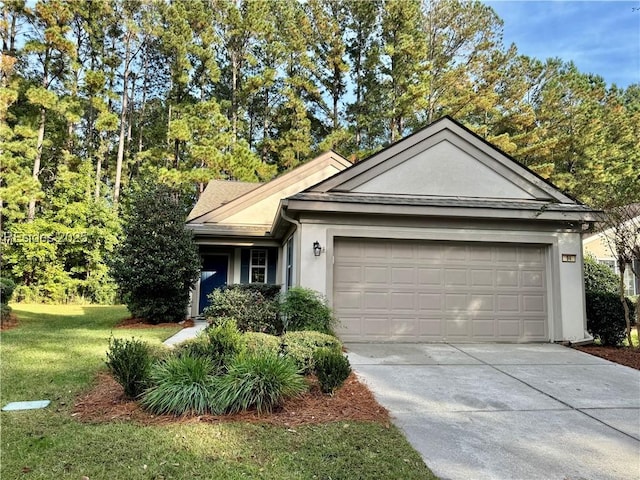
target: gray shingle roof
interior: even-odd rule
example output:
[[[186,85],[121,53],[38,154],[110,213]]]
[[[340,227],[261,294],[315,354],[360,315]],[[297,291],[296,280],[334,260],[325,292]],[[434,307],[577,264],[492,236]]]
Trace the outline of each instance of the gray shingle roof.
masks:
[[[593,210],[585,205],[566,203],[552,203],[534,200],[512,200],[457,197],[415,196],[410,195],[402,196],[395,196],[375,194],[359,194],[349,193],[303,192],[290,197],[291,200],[335,202],[392,205],[402,205],[446,207],[486,208],[505,209],[538,210],[582,212],[589,212]]]
[[[221,180],[210,180],[207,186],[189,215],[186,221],[190,221],[218,208],[223,205],[261,186],[264,183],[255,183]]]

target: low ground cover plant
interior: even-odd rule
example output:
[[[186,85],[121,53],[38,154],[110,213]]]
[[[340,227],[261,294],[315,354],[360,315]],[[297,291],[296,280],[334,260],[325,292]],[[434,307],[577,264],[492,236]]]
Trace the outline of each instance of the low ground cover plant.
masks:
[[[296,396],[306,391],[308,387],[303,376],[299,372],[294,363],[288,358],[273,354],[247,354],[237,356],[230,365],[226,374],[218,378],[216,384],[216,396],[222,411],[233,413],[254,408],[260,413],[271,412],[275,407],[280,406],[286,398]]]
[[[198,356],[181,355],[167,358],[153,365],[150,374],[150,386],[143,394],[141,398],[141,404],[150,411],[156,414],[166,414],[181,415],[187,413],[203,414],[208,412],[218,413],[214,384],[216,379],[214,363],[208,357]]]

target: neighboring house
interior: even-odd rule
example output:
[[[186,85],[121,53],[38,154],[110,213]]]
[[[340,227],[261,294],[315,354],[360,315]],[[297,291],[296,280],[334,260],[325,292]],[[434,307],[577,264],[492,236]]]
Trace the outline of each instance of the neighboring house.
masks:
[[[592,255],[597,261],[597,262],[608,266],[618,275],[619,269],[613,239],[613,228],[609,228],[588,236],[583,239],[583,245],[584,253]],[[631,265],[628,264],[624,274],[625,290],[626,295],[631,296],[640,295],[640,280],[636,278],[632,270]],[[638,215],[629,222],[635,226],[640,226],[640,205],[637,205]],[[634,257],[633,262],[633,269],[640,272],[640,259]],[[631,210],[634,214],[636,210]]]
[[[211,181],[188,219],[187,226],[193,230],[203,258],[202,278],[193,292],[192,316],[202,311],[209,290],[228,283],[281,283],[284,289],[297,285],[314,289],[326,296],[340,322],[337,332],[344,341],[415,342],[419,341],[480,342],[580,341],[586,338],[582,268],[582,231],[595,220],[595,212],[571,198],[447,116],[354,165],[331,151],[265,184]]]

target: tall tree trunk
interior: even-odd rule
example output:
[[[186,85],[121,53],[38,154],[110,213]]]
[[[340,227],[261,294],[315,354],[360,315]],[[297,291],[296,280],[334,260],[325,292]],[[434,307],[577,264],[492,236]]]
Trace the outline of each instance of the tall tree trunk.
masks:
[[[631,335],[631,323],[629,307],[628,306],[625,295],[625,284],[624,277],[626,269],[626,261],[622,258],[618,258],[619,276],[619,294],[621,303],[623,307],[626,326],[626,334],[628,343],[630,347],[633,347],[633,343]]]
[[[120,191],[121,178],[126,134],[128,101],[128,79],[130,72],[131,51],[130,44],[131,33],[127,33],[125,37],[125,58],[123,75],[122,96],[122,101],[120,119],[120,128],[118,150],[117,154],[116,173],[114,185],[114,191],[113,202],[115,207],[117,207]]]
[[[46,120],[46,109],[42,106],[40,109],[40,115],[37,141],[36,148],[36,154],[34,162],[32,177],[37,182],[39,177],[41,162],[44,139]],[[31,197],[29,201],[27,218],[29,222],[33,221],[35,217],[35,211],[36,201],[35,197]]]

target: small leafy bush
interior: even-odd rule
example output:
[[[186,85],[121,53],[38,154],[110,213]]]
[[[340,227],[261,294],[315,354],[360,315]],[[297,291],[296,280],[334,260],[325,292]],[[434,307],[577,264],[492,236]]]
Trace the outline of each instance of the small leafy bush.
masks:
[[[590,291],[586,295],[587,330],[596,338],[599,339],[602,345],[616,346],[621,344],[625,337],[626,333],[626,323],[624,315],[624,308],[617,294],[606,292],[596,292]],[[631,319],[634,314],[633,304],[629,299],[626,299],[630,312]]]
[[[278,354],[281,346],[281,341],[280,337],[258,332],[245,332],[242,336],[242,343],[244,351],[249,354],[258,355]]]
[[[214,290],[209,296],[210,305],[204,310],[203,315],[214,324],[218,318],[232,318],[236,320],[238,328],[243,332],[251,331],[275,334],[280,333],[282,329],[278,317],[279,302],[276,297],[272,297],[272,292],[265,293],[262,288],[247,288],[237,285],[233,285]]]
[[[314,371],[320,384],[320,387],[323,393],[333,394],[336,389],[340,388],[351,373],[351,368],[347,357],[341,353],[333,349],[325,348],[319,348],[314,353]]]
[[[319,348],[325,347],[340,353],[343,345],[336,337],[318,332],[312,331],[295,331],[288,332],[282,336],[282,342],[284,346],[285,355],[292,360],[303,374],[308,374],[314,371],[314,352]]]
[[[194,358],[197,357],[203,357],[211,360],[211,350],[209,340],[206,335],[201,334],[196,337],[186,340],[175,346],[173,352],[176,357],[181,357],[185,356]]]
[[[584,261],[584,276],[585,292],[602,292],[615,294],[618,293],[619,285],[619,279],[615,272],[609,267],[606,265],[600,264],[591,255],[586,255]]]
[[[270,412],[276,407],[281,405],[286,398],[302,394],[308,388],[305,380],[298,372],[294,363],[287,359],[276,355],[240,355],[234,359],[226,374],[216,380],[217,402],[223,411],[232,413],[255,408],[261,413]]]
[[[209,326],[204,332],[208,341],[209,349],[209,353],[215,363],[222,366],[231,361],[232,358],[242,350],[242,336],[239,331],[235,320],[231,319],[224,319],[217,324]]]
[[[130,398],[136,398],[143,392],[148,385],[150,374],[150,370],[152,363],[152,353],[150,347],[144,342],[133,338],[128,340],[110,337],[109,342],[109,348],[106,354],[107,358],[106,362],[107,366],[114,377],[123,388],[126,396]]]
[[[11,280],[7,278],[0,277],[0,321],[4,321],[8,319],[11,309],[8,304],[11,299],[13,294],[16,287],[15,283]]]
[[[213,363],[210,359],[203,357],[193,357],[185,355],[170,357],[152,366],[150,375],[152,386],[143,393],[141,401],[142,406],[154,414],[166,414],[181,415],[187,413],[203,414],[208,412],[219,413],[216,402],[215,385],[215,368]]]
[[[325,299],[317,292],[313,290],[300,287],[295,287],[288,290],[283,296],[280,308],[280,312],[283,319],[284,326],[287,331],[305,330],[313,330],[328,334],[331,334],[335,319],[331,310],[326,304]]]

